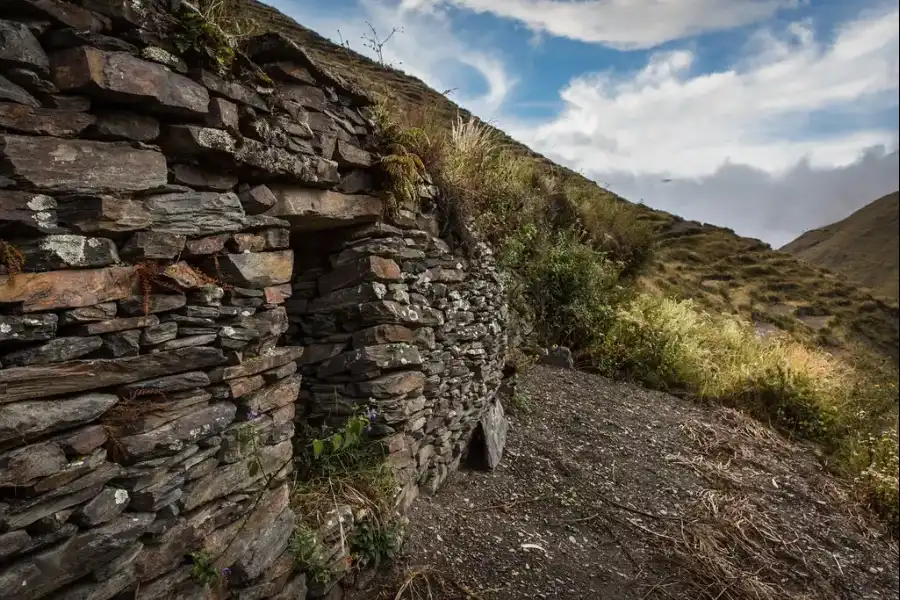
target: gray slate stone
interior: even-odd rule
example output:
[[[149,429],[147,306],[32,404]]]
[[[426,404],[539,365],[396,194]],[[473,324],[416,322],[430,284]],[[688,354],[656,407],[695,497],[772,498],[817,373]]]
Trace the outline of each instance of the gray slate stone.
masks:
[[[37,100],[23,88],[10,80],[0,75],[0,100],[13,102],[36,108],[41,106],[40,102]]]
[[[131,260],[156,259],[173,259],[184,249],[186,240],[184,235],[155,231],[138,231],[124,245],[121,252],[122,256]]]
[[[0,447],[15,440],[31,440],[39,436],[66,429],[95,420],[119,400],[115,395],[109,394],[90,393],[69,398],[19,402],[0,405]]]
[[[21,68],[27,68],[45,76],[49,74],[49,60],[38,41],[31,32],[24,24],[12,21],[0,20],[0,68],[4,69]]]
[[[147,298],[147,313],[151,314],[171,311],[176,310],[182,307],[186,304],[186,298],[184,294],[173,293],[162,294],[150,294]],[[125,314],[131,316],[138,316],[144,314],[144,309],[145,299],[143,295],[126,297],[119,301],[119,308]]]
[[[106,140],[130,140],[144,142],[151,142],[159,136],[160,126],[157,120],[149,116],[127,111],[101,113],[90,132],[91,136]]]
[[[67,310],[62,313],[60,320],[60,325],[68,325],[72,324],[106,320],[115,317],[117,311],[116,302],[105,302],[99,304]]]
[[[78,91],[123,103],[139,104],[144,110],[191,117],[202,116],[208,112],[209,95],[206,89],[188,78],[176,73],[157,63],[142,60],[124,52],[109,52],[86,46],[56,52],[51,58],[54,82],[62,91]]]
[[[0,190],[0,229],[10,229],[12,234],[22,234],[22,228],[43,233],[53,233],[58,231],[57,210],[57,201],[50,196],[42,194],[9,190]]]
[[[185,416],[146,433],[123,437],[119,441],[124,452],[131,458],[140,457],[144,458],[174,454],[186,446],[204,438],[217,434],[222,431],[233,421],[236,409],[235,405],[227,402],[222,402],[209,406],[203,407]]]
[[[45,596],[67,584],[83,577],[85,573],[98,568],[130,546],[149,526],[155,518],[152,514],[128,513],[105,525],[84,531],[62,544],[34,556],[31,560],[18,562],[0,571],[0,600],[36,600]]]
[[[129,493],[125,490],[120,488],[104,487],[96,496],[78,509],[72,517],[75,523],[83,527],[94,527],[100,524],[111,520],[124,511],[129,505]]]
[[[22,316],[14,315],[0,315],[0,342],[31,342],[52,339],[56,333],[58,319],[57,315],[51,313]]]
[[[31,240],[16,241],[16,245],[26,257],[26,268],[30,271],[46,271],[73,268],[103,267],[120,262],[119,255],[115,243],[109,239],[67,234],[51,235]]]
[[[136,381],[178,373],[191,369],[217,366],[227,362],[222,350],[212,348],[192,347],[146,355],[116,359],[80,360],[41,366],[17,367],[0,370],[0,403],[13,402],[131,383]]]
[[[166,159],[161,153],[151,150],[137,149],[128,144],[116,142],[103,142],[0,134],[0,152],[5,153],[11,177],[31,187],[51,191],[96,193],[107,190],[140,191],[161,187],[167,183]]]
[[[163,322],[158,325],[144,329],[141,333],[140,344],[145,345],[154,345],[173,340],[178,336],[179,327],[177,322]]]
[[[237,196],[232,193],[200,192],[186,192],[151,196],[145,199],[144,205],[150,214],[153,231],[168,234],[179,234],[191,236],[202,236],[225,232],[233,232],[241,230],[244,226],[244,210]]]
[[[140,352],[140,341],[142,334],[142,330],[133,329],[131,330],[110,333],[103,336],[103,343],[104,355],[112,358],[116,358],[132,356],[138,356]]]

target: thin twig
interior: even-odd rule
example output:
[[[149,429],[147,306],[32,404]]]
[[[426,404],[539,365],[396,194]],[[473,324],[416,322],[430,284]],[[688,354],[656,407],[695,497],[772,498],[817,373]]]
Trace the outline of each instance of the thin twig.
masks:
[[[477,512],[490,510],[498,508],[508,510],[514,506],[522,504],[526,504],[536,502],[547,498],[553,495],[548,493],[543,495],[530,498],[509,501],[509,502],[473,508],[465,512]]]

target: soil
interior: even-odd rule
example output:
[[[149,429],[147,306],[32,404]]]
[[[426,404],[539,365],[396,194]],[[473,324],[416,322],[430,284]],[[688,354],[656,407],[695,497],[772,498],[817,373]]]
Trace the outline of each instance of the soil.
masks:
[[[855,502],[847,487],[826,473],[814,448],[794,444],[735,410],[707,406],[581,372],[537,366],[522,377],[515,403],[507,409],[511,427],[502,464],[493,472],[462,470],[454,474],[435,496],[420,498],[413,506],[401,557],[358,598],[515,600],[526,599],[616,600],[673,599],[766,600],[773,599],[898,599],[898,547]]]

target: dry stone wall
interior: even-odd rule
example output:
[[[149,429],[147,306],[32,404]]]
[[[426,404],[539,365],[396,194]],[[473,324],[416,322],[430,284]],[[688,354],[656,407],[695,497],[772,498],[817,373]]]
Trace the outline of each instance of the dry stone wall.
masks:
[[[492,398],[500,380],[506,337],[502,282],[487,247],[455,252],[439,237],[436,220],[407,209],[383,216],[368,96],[312,62],[302,49],[276,33],[253,37],[227,70],[218,69],[224,50],[187,5],[167,0],[4,0],[0,5],[0,600],[65,599],[274,598],[339,597],[342,586],[312,584],[297,568],[289,545],[297,516],[289,505],[295,451],[303,424],[338,423],[363,405],[376,410],[373,435],[382,438],[399,477],[398,506],[407,507],[421,488],[432,492],[458,465],[479,422],[489,433],[492,464],[502,446],[502,413]],[[355,515],[346,507],[335,508],[337,522],[351,528]],[[425,200],[438,191],[422,186]],[[329,521],[323,538],[336,531]]]
[[[421,489],[433,492],[460,463],[474,431],[501,381],[506,343],[506,308],[502,281],[488,248],[482,246],[465,259],[451,251],[446,243],[430,231],[421,229],[422,220],[397,226],[382,224],[346,230],[328,241],[309,238],[310,248],[298,246],[292,299],[288,302],[289,341],[307,348],[300,362],[304,383],[301,398],[309,407],[307,420],[340,419],[366,405],[377,412],[376,433],[384,437],[392,461],[406,487],[402,503],[409,504]]]

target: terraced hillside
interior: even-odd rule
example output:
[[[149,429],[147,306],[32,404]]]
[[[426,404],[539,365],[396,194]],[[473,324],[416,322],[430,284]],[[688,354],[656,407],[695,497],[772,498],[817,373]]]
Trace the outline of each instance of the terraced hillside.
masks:
[[[815,341],[841,351],[850,344],[861,342],[896,361],[900,342],[897,302],[877,298],[840,275],[807,264],[786,253],[776,251],[761,241],[742,237],[727,229],[685,220],[665,212],[640,205],[641,218],[653,224],[658,238],[657,263],[645,279],[646,286],[680,297],[696,299],[701,305],[715,311],[740,314],[759,322],[762,330],[772,326],[792,331],[802,339]],[[281,31],[307,48],[314,59],[365,89],[389,91],[394,101],[410,111],[428,111],[430,118],[450,124],[459,116],[469,118],[468,112],[418,79],[379,64],[351,50],[337,45],[272,8],[254,0],[246,0],[246,17],[263,29]],[[498,131],[498,136],[517,151],[545,162],[557,172],[576,178],[581,176],[552,162]]]
[[[838,272],[872,289],[875,293],[894,300],[898,300],[898,289],[900,279],[900,193],[895,192],[877,199],[840,221],[805,233],[781,249],[788,252],[806,262]]]

